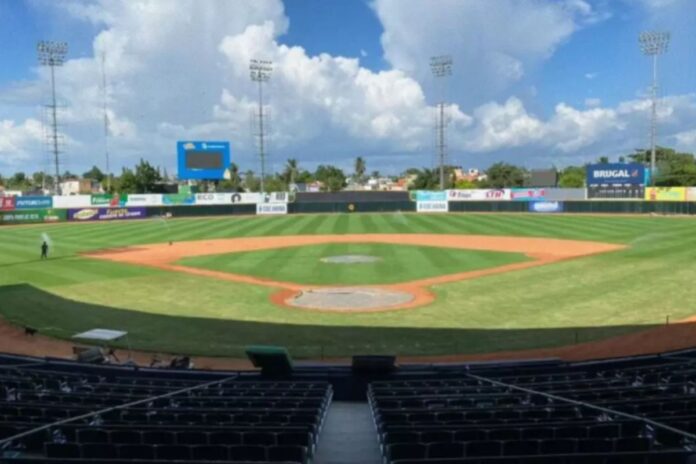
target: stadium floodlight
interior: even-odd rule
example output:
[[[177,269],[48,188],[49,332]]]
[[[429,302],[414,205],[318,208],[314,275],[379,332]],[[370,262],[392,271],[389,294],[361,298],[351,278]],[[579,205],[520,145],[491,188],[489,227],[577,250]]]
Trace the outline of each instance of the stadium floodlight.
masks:
[[[655,179],[656,157],[657,118],[658,80],[658,56],[665,53],[667,50],[671,36],[669,32],[648,31],[642,32],[639,36],[639,42],[641,50],[645,55],[652,57],[653,73],[652,79],[651,96],[652,101],[651,108],[651,126],[650,130],[651,146],[651,156],[650,160],[651,172],[651,184],[654,185]]]
[[[52,118],[51,125],[52,129],[50,138],[52,143],[55,167],[54,193],[60,195],[59,149],[58,144],[58,137],[57,108],[55,86],[55,67],[63,65],[68,51],[68,44],[65,42],[43,41],[39,41],[37,45],[37,55],[39,63],[43,66],[47,66],[50,68],[51,82],[51,93],[52,97],[51,104],[47,106],[51,110]]]
[[[441,191],[445,189],[445,164],[447,147],[446,144],[446,129],[447,121],[445,115],[445,102],[443,96],[438,105],[438,119],[436,125],[438,156],[439,154],[439,167],[440,187]],[[431,56],[430,63],[431,70],[435,78],[444,78],[452,75],[452,66],[453,62],[450,55]]]
[[[258,110],[258,132],[256,135],[258,139],[259,156],[261,165],[261,177],[260,186],[261,192],[265,192],[265,159],[266,155],[265,150],[265,133],[266,129],[264,123],[263,100],[263,83],[269,81],[273,67],[273,63],[269,60],[265,60],[251,59],[249,67],[250,73],[250,77],[253,82],[258,82],[259,93]]]

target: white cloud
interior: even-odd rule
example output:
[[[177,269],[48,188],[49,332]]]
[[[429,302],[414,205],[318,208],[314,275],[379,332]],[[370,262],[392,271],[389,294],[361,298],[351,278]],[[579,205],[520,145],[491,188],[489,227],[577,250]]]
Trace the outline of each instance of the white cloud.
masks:
[[[18,125],[12,120],[5,120],[0,120],[0,165],[12,166],[16,168],[21,168],[21,163],[26,162],[29,158],[31,151],[41,147],[44,140],[43,128],[41,122],[35,119],[28,119]]]
[[[528,112],[520,99],[512,97],[504,103],[486,103],[473,112],[474,120],[471,128],[460,135],[459,140],[465,150],[482,153],[522,147],[530,148],[539,147],[547,151],[569,154],[581,152],[585,149],[596,148],[613,152],[618,149],[631,150],[636,147],[646,146],[648,138],[647,132],[650,104],[650,100],[634,100],[621,103],[614,108],[601,108],[598,101],[591,101],[586,109],[577,109],[565,103],[559,103],[550,117],[544,120]],[[658,108],[658,118],[661,140],[676,140],[681,146],[693,146],[695,131],[680,132],[696,115],[696,95],[665,97]]]
[[[381,39],[386,58],[395,68],[403,70],[423,82],[430,82],[429,58],[434,55],[451,54],[453,58],[453,74],[467,85],[450,86],[454,99],[466,105],[478,104],[499,96],[501,92],[520,80],[550,55],[579,28],[600,19],[605,14],[594,9],[589,2],[582,0],[551,1],[547,0],[498,0],[494,2],[464,2],[457,0],[439,0],[435,9],[431,0],[375,0],[374,8],[385,29]]]
[[[91,22],[98,31],[93,42],[93,56],[71,59],[58,71],[59,99],[65,106],[59,117],[70,137],[65,159],[69,170],[80,172],[99,160],[103,145],[100,55],[106,50],[106,66],[110,84],[108,99],[113,166],[130,165],[142,156],[172,170],[176,139],[226,139],[232,142],[234,159],[245,169],[257,167],[250,130],[250,116],[257,107],[258,87],[249,80],[249,58],[272,59],[275,68],[265,90],[271,133],[271,165],[293,156],[309,167],[322,161],[348,166],[355,154],[365,154],[376,169],[426,164],[431,157],[435,108],[428,104],[431,81],[427,65],[430,55],[456,50],[451,87],[458,88],[448,107],[451,161],[464,151],[496,159],[511,151],[530,157],[545,155],[574,156],[598,152],[609,153],[645,145],[649,103],[641,98],[606,108],[599,99],[588,98],[580,109],[561,102],[547,115],[539,114],[531,81],[515,87],[579,28],[607,16],[584,0],[502,0],[492,3],[441,0],[437,9],[428,1],[377,0],[374,7],[384,26],[385,57],[394,67],[378,72],[360,66],[360,56],[309,55],[304,48],[280,43],[289,26],[280,0],[215,1],[107,0],[61,0],[58,7],[80,21]],[[35,115],[46,89],[46,69],[37,69],[37,79],[19,82],[0,91],[0,103],[10,109],[0,124],[0,168],[45,159],[40,122],[28,117],[28,107]],[[660,139],[689,143],[692,121],[696,119],[696,96],[668,96],[660,106]],[[531,102],[516,96],[524,93]]]
[[[585,78],[589,80],[593,80],[600,74],[596,72],[589,72],[585,74]]]

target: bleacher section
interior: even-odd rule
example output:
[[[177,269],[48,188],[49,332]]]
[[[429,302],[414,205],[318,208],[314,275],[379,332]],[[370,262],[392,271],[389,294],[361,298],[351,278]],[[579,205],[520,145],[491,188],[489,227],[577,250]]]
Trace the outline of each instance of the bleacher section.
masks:
[[[328,382],[282,381],[266,381],[234,374],[212,380],[189,375],[187,379],[171,378],[119,370],[91,373],[52,370],[48,365],[38,364],[0,366],[0,441],[2,462],[46,463],[51,462],[70,463],[167,462],[173,460],[196,462],[220,461],[310,463],[323,420],[332,397],[332,390]]]
[[[675,464],[696,461],[696,365],[690,357],[653,357],[609,363],[589,363],[573,365],[489,368],[484,366],[468,369],[459,376],[445,373],[427,378],[416,376],[408,380],[391,380],[372,382],[368,393],[386,464],[454,464],[458,463],[585,464],[633,463],[648,464]]]

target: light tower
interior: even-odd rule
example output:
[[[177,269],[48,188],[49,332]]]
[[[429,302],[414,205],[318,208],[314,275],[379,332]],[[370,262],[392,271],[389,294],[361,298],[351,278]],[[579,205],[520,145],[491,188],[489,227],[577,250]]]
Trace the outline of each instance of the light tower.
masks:
[[[52,117],[51,124],[51,133],[50,138],[53,151],[55,167],[54,194],[60,195],[60,190],[59,155],[58,138],[57,107],[55,85],[55,67],[63,65],[68,49],[68,44],[65,42],[39,41],[37,45],[37,54],[40,65],[50,67],[51,83],[51,102],[48,106],[51,112]]]
[[[105,158],[107,182],[107,193],[111,193],[111,186],[112,178],[110,168],[109,143],[108,142],[110,127],[110,123],[108,115],[108,108],[107,104],[108,94],[105,66],[106,57],[104,52],[101,56],[102,92],[103,104],[103,118],[104,140]]]
[[[436,144],[439,158],[440,189],[445,190],[445,162],[447,153],[446,132],[447,121],[445,113],[445,95],[443,90],[438,107],[438,116],[436,124],[436,130],[437,140]],[[452,74],[452,58],[448,55],[437,56],[431,57],[430,64],[431,70],[435,78],[446,78]]]
[[[670,32],[663,32],[650,31],[639,34],[639,41],[642,52],[646,55],[652,57],[653,73],[653,77],[651,89],[651,97],[652,101],[651,108],[651,126],[650,130],[651,156],[650,162],[651,170],[651,185],[654,185],[655,179],[656,157],[657,119],[658,81],[658,56],[666,52],[670,41]]]
[[[258,138],[258,147],[261,166],[261,179],[260,186],[261,192],[265,192],[265,159],[266,155],[265,148],[265,133],[264,120],[263,95],[263,84],[269,80],[271,75],[273,65],[271,60],[263,60],[251,59],[249,68],[251,81],[258,82],[259,95],[258,108],[258,132],[256,135]]]

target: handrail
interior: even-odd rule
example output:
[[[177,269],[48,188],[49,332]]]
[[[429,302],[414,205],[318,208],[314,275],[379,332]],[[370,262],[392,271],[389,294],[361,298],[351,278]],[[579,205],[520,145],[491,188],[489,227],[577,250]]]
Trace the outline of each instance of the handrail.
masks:
[[[557,395],[514,385],[469,373],[467,376],[473,379],[490,383],[494,385],[510,388],[530,394],[539,395],[547,398],[588,408],[614,415],[621,416],[634,420],[647,423],[656,427],[661,428],[686,437],[692,440],[696,441],[696,435],[647,418],[604,407],[581,401],[575,400]]]
[[[38,432],[79,420],[85,419],[110,412],[165,398],[196,390],[205,388],[230,381],[236,379],[238,375],[234,375],[226,378],[200,384],[159,395],[153,396],[123,404],[106,408],[77,416],[64,419],[37,427],[0,440],[0,448],[7,444],[19,439],[33,434]]]

